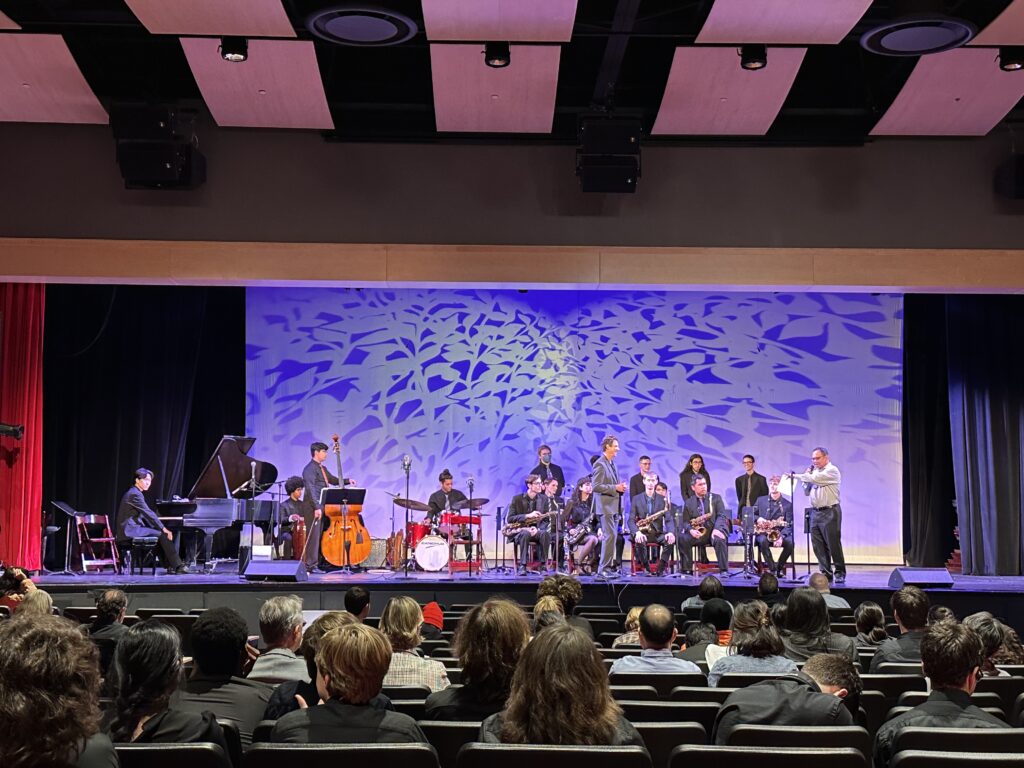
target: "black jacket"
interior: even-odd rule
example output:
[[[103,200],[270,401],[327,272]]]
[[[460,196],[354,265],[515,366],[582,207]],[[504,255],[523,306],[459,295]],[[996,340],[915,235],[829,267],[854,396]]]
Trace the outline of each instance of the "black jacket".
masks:
[[[334,699],[321,705],[293,711],[280,718],[274,727],[271,736],[271,742],[285,743],[427,743],[427,739],[413,718],[398,712],[379,709],[370,705],[352,705]]]
[[[223,732],[212,713],[207,711],[200,714],[169,708],[149,719],[144,725],[140,734],[134,743],[183,743],[210,742],[218,745],[228,754],[228,749]]]
[[[116,536],[119,541],[149,535],[158,536],[164,527],[157,514],[149,507],[141,490],[133,485],[123,496],[120,502],[117,517],[117,531]]]
[[[750,477],[751,485],[750,501],[752,507],[760,497],[769,495],[769,490],[766,478],[755,471]],[[745,505],[747,474],[744,473],[735,479],[735,488],[737,499],[737,510],[741,510]]]
[[[541,463],[532,469],[530,474],[536,474],[544,480],[554,477],[558,482],[557,494],[561,494],[566,485],[563,471],[561,467],[553,463],[546,466]]]
[[[209,676],[198,673],[179,686],[172,699],[172,706],[181,711],[200,713],[204,711],[212,712],[219,718],[234,722],[238,727],[242,746],[248,746],[251,742],[254,728],[262,719],[274,688],[270,685],[233,676]]]
[[[727,536],[731,533],[732,524],[724,506],[721,496],[709,492],[704,498],[704,513],[713,511],[714,515],[703,526],[717,529]],[[683,507],[683,533],[690,528],[689,521],[700,516],[700,501],[696,495],[691,495],[686,501]]]
[[[925,630],[914,630],[903,633],[897,638],[889,638],[879,644],[871,662],[869,672],[873,674],[880,672],[879,665],[883,663],[916,663],[921,661],[921,654],[920,647],[921,641],[925,634]]]
[[[460,687],[453,686],[443,690],[434,692],[427,697],[425,707],[425,719],[447,721],[481,721],[505,708],[508,691],[496,691],[489,687],[472,684],[468,684]]]

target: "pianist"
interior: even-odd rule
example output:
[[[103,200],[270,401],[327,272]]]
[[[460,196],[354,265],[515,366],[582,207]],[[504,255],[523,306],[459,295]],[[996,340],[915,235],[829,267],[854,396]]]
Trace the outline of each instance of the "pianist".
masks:
[[[173,541],[173,533],[163,525],[157,515],[148,505],[143,494],[150,488],[154,474],[147,468],[138,468],[134,474],[134,484],[122,497],[118,512],[118,539],[123,541],[145,537],[157,537],[159,550],[168,574],[188,573],[187,567],[182,564]]]

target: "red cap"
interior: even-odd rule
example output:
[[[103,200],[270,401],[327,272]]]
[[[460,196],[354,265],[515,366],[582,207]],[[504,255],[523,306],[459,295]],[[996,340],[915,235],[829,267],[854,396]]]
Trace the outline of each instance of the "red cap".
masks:
[[[424,622],[435,626],[439,629],[443,629],[443,613],[441,607],[436,601],[432,601],[423,607],[422,612],[423,612]]]

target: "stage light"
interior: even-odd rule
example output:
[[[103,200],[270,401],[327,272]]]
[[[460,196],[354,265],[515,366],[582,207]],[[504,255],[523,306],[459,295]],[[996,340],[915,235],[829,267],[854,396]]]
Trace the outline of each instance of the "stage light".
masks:
[[[1004,46],[999,48],[999,62],[1000,68],[1004,71],[1016,71],[1024,69],[1024,46]]]
[[[748,70],[758,70],[767,67],[767,51],[765,45],[757,44],[749,44],[741,47],[738,52],[741,59],[741,68]]]
[[[219,49],[222,58],[226,61],[238,63],[246,61],[248,42],[246,38],[237,36],[226,36],[221,38],[221,43]]]
[[[507,42],[485,42],[484,55],[485,62],[488,67],[495,68],[502,68],[510,65],[510,44]]]

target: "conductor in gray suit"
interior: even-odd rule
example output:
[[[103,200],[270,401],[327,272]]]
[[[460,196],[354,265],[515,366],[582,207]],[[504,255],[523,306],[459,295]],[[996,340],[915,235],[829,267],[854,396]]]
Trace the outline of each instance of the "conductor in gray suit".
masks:
[[[618,575],[611,569],[616,546],[616,516],[622,513],[622,496],[627,487],[626,482],[620,480],[614,459],[620,449],[619,442],[615,436],[607,436],[602,441],[602,455],[593,463],[593,490],[597,503],[597,509],[601,523],[602,545],[599,572],[596,577],[606,579]]]

